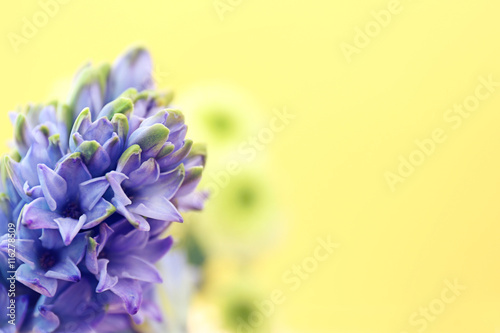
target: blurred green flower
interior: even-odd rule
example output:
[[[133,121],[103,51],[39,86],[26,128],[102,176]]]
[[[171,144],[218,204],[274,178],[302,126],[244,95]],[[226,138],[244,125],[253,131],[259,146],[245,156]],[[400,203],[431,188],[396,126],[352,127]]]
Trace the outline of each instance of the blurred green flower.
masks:
[[[189,111],[185,114],[190,120],[191,133],[202,138],[217,154],[217,150],[222,150],[226,154],[228,148],[237,146],[257,130],[260,108],[253,98],[236,86],[218,83],[211,83],[196,86],[189,89],[178,96],[176,104],[183,107]]]
[[[254,283],[249,282],[245,277],[240,277],[242,280],[227,288],[221,295],[221,313],[223,325],[232,332],[269,332],[270,318],[264,315],[257,306],[258,302],[263,299],[263,295]]]
[[[262,172],[247,170],[236,176],[232,176],[227,186],[220,189],[216,195],[212,196],[203,216],[203,221],[196,221],[196,235],[203,246],[210,255],[222,254],[226,257],[231,256],[236,259],[241,256],[248,258],[260,253],[276,234],[278,223],[276,210],[272,195]]]

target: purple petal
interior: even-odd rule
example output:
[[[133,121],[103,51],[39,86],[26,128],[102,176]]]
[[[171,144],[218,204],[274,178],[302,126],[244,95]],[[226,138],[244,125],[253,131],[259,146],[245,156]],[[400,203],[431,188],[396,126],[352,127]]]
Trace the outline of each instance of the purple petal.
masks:
[[[43,229],[42,232],[42,236],[39,238],[41,242],[43,247],[46,249],[57,249],[61,248],[65,246],[58,231],[59,230],[51,229]]]
[[[185,140],[181,148],[174,152],[164,157],[158,159],[158,162],[162,171],[170,170],[174,168],[186,157],[187,157],[191,150],[193,143],[194,142],[190,140]]]
[[[149,236],[147,232],[142,231],[138,229],[133,229],[124,235],[122,234],[126,231],[117,231],[119,234],[119,236],[115,237],[110,244],[110,249],[114,252],[123,252],[127,253],[131,251],[136,251],[145,247],[148,242]],[[130,225],[127,225],[127,228],[130,228]]]
[[[186,125],[182,125],[179,130],[172,129],[169,137],[169,141],[177,147],[181,147],[184,143],[186,141],[192,141],[190,140],[185,140],[185,139],[187,132],[187,127]]]
[[[124,174],[128,174],[135,170],[139,168],[141,164],[141,155],[142,149],[137,145],[131,146],[123,153],[118,162],[117,168],[117,172],[123,173]]]
[[[167,110],[163,110],[158,112],[154,115],[144,120],[140,125],[140,127],[146,127],[151,126],[158,123],[164,125],[166,125],[166,123],[168,115]]]
[[[125,180],[129,178],[123,174],[118,172],[112,171],[106,175],[106,179],[107,179],[114,193],[114,200],[124,206],[131,204],[130,200],[123,190],[120,184]],[[118,210],[118,207],[114,201],[112,202]]]
[[[76,151],[77,148],[85,141],[80,133],[77,132],[72,135],[70,141],[70,148],[72,152]]]
[[[48,297],[52,297],[55,295],[57,287],[57,280],[52,279],[44,276],[31,269],[28,265],[23,264],[16,270],[16,276],[17,280],[32,289],[39,293]]]
[[[128,207],[128,210],[133,213],[141,215],[145,217],[167,221],[178,222],[182,222],[183,218],[172,203],[167,199],[161,196],[157,196],[152,198],[137,198],[133,204]]]
[[[60,321],[56,314],[55,314],[51,311],[45,306],[40,306],[39,309],[40,314],[41,318],[39,318],[36,322],[35,332],[37,333],[41,332],[45,333],[46,332],[53,332],[57,330],[57,329],[60,325]]]
[[[111,161],[115,161],[114,164],[119,159],[121,151],[122,151],[122,143],[116,133],[113,133],[112,137],[104,143],[103,148],[105,150],[109,157]]]
[[[115,62],[110,75],[109,82],[109,87],[107,100],[113,100],[129,88],[134,88],[139,91],[152,88],[154,87],[152,76],[152,60],[148,51],[143,48],[133,48]]]
[[[45,196],[43,194],[43,192],[41,186],[39,185],[34,186],[30,188],[28,182],[26,182],[23,187],[25,194],[29,197],[28,202],[37,198]]]
[[[195,190],[199,183],[200,182],[203,170],[203,167],[199,166],[195,167],[193,167],[187,170],[185,176],[184,180],[181,186],[177,192],[176,195],[181,196],[187,195]]]
[[[170,235],[169,237],[163,239],[159,239],[153,240],[148,242],[147,246],[143,249],[137,252],[136,251],[137,255],[144,259],[148,260],[150,262],[154,263],[161,259],[171,248],[173,244],[173,239]]]
[[[168,117],[165,124],[171,131],[172,132],[177,132],[181,130],[186,127],[185,124],[185,119],[183,114],[180,110],[169,109],[168,112]]]
[[[95,178],[88,181],[84,182],[79,185],[80,189],[80,205],[83,210],[87,211],[92,209],[102,197],[106,191],[109,187],[109,183],[106,177],[98,177],[100,178]]]
[[[93,141],[86,141],[79,145],[75,152],[81,152],[81,156],[84,162],[87,167],[90,174],[97,177],[103,175],[104,173],[109,167],[111,163],[111,159],[103,147],[96,141],[92,140]]]
[[[89,237],[87,249],[85,257],[85,264],[89,271],[94,274],[98,274],[98,264],[97,255],[98,257],[97,248],[98,244],[97,243],[94,239]]]
[[[142,188],[137,191],[136,196],[140,197],[161,196],[165,197],[167,199],[171,199],[176,193],[180,187],[184,180],[185,174],[184,166],[180,164],[180,166],[173,170],[165,173],[161,173],[157,181],[153,184],[149,186]]]
[[[209,191],[199,191],[197,192],[193,192],[188,195],[180,197],[175,197],[174,201],[176,206],[182,212],[191,211],[193,210],[198,211],[203,210],[206,201],[209,196]]]
[[[92,210],[86,212],[85,214],[87,217],[85,224],[83,226],[84,229],[88,229],[92,228],[97,225],[105,219],[113,214],[117,210],[112,204],[102,198],[98,200],[98,201],[92,209]]]
[[[81,229],[84,224],[86,220],[86,215],[83,215],[77,220],[70,218],[59,217],[54,220],[57,224],[64,243],[67,247],[69,245]]]
[[[135,131],[131,134],[128,140],[128,145],[132,146],[137,144],[142,150],[142,159],[148,159],[152,157],[156,157],[169,137],[169,129],[161,124],[156,124],[146,127],[140,127]]]
[[[149,219],[149,223],[151,227],[149,233],[151,238],[154,238],[159,236],[165,232],[173,222],[168,222],[161,220],[153,219]]]
[[[67,181],[67,188],[68,200],[74,199],[79,189],[79,184],[89,180],[92,178],[87,168],[84,164],[80,156],[80,153],[73,153],[64,159],[58,166],[55,172]]]
[[[88,236],[84,233],[79,233],[73,240],[70,246],[66,247],[65,250],[66,250],[66,254],[71,261],[78,265],[81,261],[85,255],[88,241],[87,240]]]
[[[80,90],[75,97],[73,97],[74,103],[73,113],[77,114],[83,110],[88,107],[92,115],[96,115],[100,111],[104,104],[103,93],[101,89],[101,86],[97,79],[93,81],[81,86]]]
[[[31,239],[16,239],[16,257],[33,269],[35,268],[35,263],[37,263],[39,259],[36,251],[32,251],[35,247],[35,241]],[[3,240],[2,245],[2,250],[7,253],[8,247],[9,242]]]
[[[99,282],[96,288],[96,292],[99,293],[106,291],[110,289],[115,286],[118,282],[118,277],[109,275],[107,267],[109,263],[109,260],[105,259],[99,259],[98,261],[99,279],[98,277]]]
[[[128,175],[129,179],[124,181],[123,184],[124,188],[131,188],[143,186],[147,186],[154,183],[158,180],[160,174],[160,170],[158,164],[154,158],[150,158],[145,162],[137,169],[133,171]]]
[[[65,180],[54,171],[43,164],[38,164],[38,174],[42,190],[45,198],[50,209],[53,211],[63,206],[67,199],[66,195],[67,189],[67,184]]]
[[[83,134],[83,138],[89,141],[94,140],[98,142],[99,144],[103,145],[112,135],[114,131],[113,125],[111,123],[106,117],[102,117],[91,124]]]
[[[74,136],[77,132],[80,136],[83,141],[83,138],[82,133],[85,133],[92,123],[92,119],[90,110],[88,109],[83,109],[78,115],[76,119],[73,124],[73,126],[70,133],[70,138]],[[77,146],[72,146],[71,141],[70,144],[70,148],[73,152],[76,147]]]
[[[113,204],[116,208],[117,212],[123,216],[135,227],[140,230],[144,231],[148,231],[150,230],[150,226],[146,219],[141,216],[137,214],[135,214],[128,210],[120,201],[116,200],[116,198],[113,198],[112,201]]]
[[[122,260],[117,259],[110,265],[109,270],[110,273],[117,276],[121,278],[127,278],[153,283],[162,283],[163,281],[160,274],[154,265],[141,258],[134,256],[124,256]]]
[[[61,261],[54,266],[48,271],[45,274],[46,277],[56,279],[63,280],[71,282],[79,282],[81,278],[81,274],[75,263],[68,259]]]
[[[140,284],[138,281],[130,279],[123,278],[118,280],[118,283],[110,290],[122,299],[129,314],[136,314],[141,306],[142,300],[142,289]]]
[[[98,248],[97,253],[100,254],[106,244],[108,240],[114,232],[114,230],[107,225],[108,224],[104,223],[99,226],[99,235],[97,240],[98,242]]]
[[[46,201],[45,198],[38,198],[27,205],[23,210],[23,214],[22,221],[28,228],[33,229],[39,229],[44,228],[53,229],[57,229],[58,225],[55,223],[55,219],[59,218],[60,216],[50,210]]]
[[[24,187],[23,188],[24,182],[24,178],[22,174],[22,169],[20,163],[14,161],[11,157],[7,155],[4,160],[5,165],[7,173],[11,181],[13,186],[17,192],[25,201],[29,202],[31,199],[26,195]]]

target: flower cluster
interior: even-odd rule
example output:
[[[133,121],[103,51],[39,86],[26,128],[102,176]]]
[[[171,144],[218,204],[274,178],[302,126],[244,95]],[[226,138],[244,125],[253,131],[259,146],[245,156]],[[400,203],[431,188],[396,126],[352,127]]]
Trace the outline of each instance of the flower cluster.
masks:
[[[1,167],[0,208],[0,332],[137,332],[136,326],[148,319],[161,321],[161,313],[155,301],[154,285],[163,281],[155,265],[173,245],[172,237],[162,237],[170,224],[184,220],[179,212],[202,209],[207,194],[195,191],[201,177],[206,155],[204,147],[186,139],[187,127],[181,112],[169,107],[173,94],[155,90],[150,54],[144,48],[134,48],[118,59],[113,65],[85,66],[77,74],[67,101],[41,105],[31,105],[10,115],[14,126],[14,152],[3,159]],[[11,275],[14,271],[17,282],[12,290]],[[15,311],[9,310],[10,304],[15,304]]]

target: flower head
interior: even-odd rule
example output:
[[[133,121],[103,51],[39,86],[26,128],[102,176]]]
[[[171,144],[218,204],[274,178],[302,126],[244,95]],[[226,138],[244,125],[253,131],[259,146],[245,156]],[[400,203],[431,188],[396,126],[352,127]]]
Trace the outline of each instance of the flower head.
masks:
[[[27,316],[22,330],[48,333],[69,332],[127,332],[148,318],[161,321],[160,312],[155,304],[154,285],[164,280],[155,265],[171,248],[173,239],[162,235],[172,222],[183,222],[182,211],[202,209],[207,193],[194,191],[200,181],[206,157],[205,148],[186,138],[187,128],[182,112],[168,107],[172,97],[171,93],[157,91],[151,74],[152,64],[151,55],[143,48],[134,48],[118,59],[114,65],[84,66],[77,74],[67,104],[55,103],[45,106],[31,106],[12,115],[15,126],[14,153],[3,159],[0,201],[0,266],[7,258],[9,237],[14,237],[17,245],[16,276],[25,289],[22,294]],[[5,296],[0,289],[0,306],[5,302]]]

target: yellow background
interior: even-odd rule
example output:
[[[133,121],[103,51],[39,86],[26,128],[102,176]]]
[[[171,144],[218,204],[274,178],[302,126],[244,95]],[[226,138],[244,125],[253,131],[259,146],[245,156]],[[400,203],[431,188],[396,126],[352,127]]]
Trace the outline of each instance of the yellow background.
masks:
[[[21,32],[24,17],[30,19],[41,7],[35,0],[5,3],[0,14],[1,121],[0,142],[7,142],[12,132],[6,112],[28,102],[45,102],[64,91],[73,73],[84,61],[111,61],[131,44],[139,42],[149,47],[164,76],[159,85],[174,88],[180,98],[200,84],[232,88],[256,105],[248,108],[244,115],[266,126],[274,108],[285,108],[297,117],[271,142],[253,163],[259,164],[280,225],[264,246],[255,235],[255,246],[264,248],[243,273],[267,296],[274,288],[289,290],[281,278],[284,272],[310,255],[317,244],[316,238],[330,236],[342,246],[309,277],[296,292],[287,292],[287,298],[272,317],[272,332],[393,333],[418,331],[408,320],[411,314],[440,296],[445,280],[457,280],[468,288],[425,331],[431,333],[493,333],[500,330],[500,208],[500,91],[493,94],[455,131],[442,118],[447,109],[474,93],[480,76],[500,79],[499,14],[500,4],[494,1],[401,1],[402,11],[348,63],[339,46],[344,42],[353,44],[356,26],[362,28],[373,19],[370,12],[388,8],[388,0],[352,1],[288,1],[243,0],[220,19],[211,1],[149,1],[72,0],[61,6],[55,16],[15,53],[7,34]],[[392,193],[384,178],[385,171],[397,172],[399,155],[407,156],[416,149],[414,141],[428,138],[436,127],[445,129],[448,139]],[[209,270],[215,281],[226,281],[224,257],[214,259]],[[203,302],[212,304],[209,292]]]

